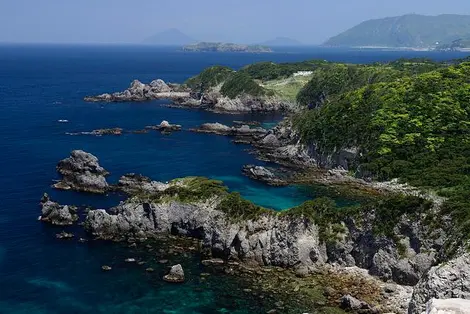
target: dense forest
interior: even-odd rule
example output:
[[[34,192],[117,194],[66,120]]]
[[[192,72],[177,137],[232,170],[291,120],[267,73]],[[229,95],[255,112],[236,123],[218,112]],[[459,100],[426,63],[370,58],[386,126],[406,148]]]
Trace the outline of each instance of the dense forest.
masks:
[[[364,65],[343,64],[320,61],[309,61],[297,63],[277,64],[266,62],[249,65],[237,71],[224,67],[212,67],[186,82],[190,87],[204,91],[219,86],[222,94],[232,98],[245,94],[256,96],[270,95],[272,91],[265,88],[265,82],[289,78],[298,71],[310,71],[309,81],[297,92],[297,102],[301,111],[292,116],[293,125],[305,143],[313,143],[322,151],[328,154],[343,148],[354,148],[358,151],[357,158],[350,165],[351,174],[376,180],[388,180],[397,178],[403,182],[431,191],[447,198],[442,210],[455,219],[459,235],[470,236],[470,61],[459,60],[442,63],[418,59]],[[396,207],[401,212],[422,206],[403,206]],[[296,210],[303,212],[312,206],[306,204]],[[384,217],[389,214],[390,210],[383,210]]]

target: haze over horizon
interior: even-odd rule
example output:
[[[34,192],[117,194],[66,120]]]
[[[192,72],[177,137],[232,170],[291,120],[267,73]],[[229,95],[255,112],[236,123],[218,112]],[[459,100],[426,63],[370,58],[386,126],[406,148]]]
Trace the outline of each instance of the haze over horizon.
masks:
[[[419,0],[412,1],[398,0],[391,2],[379,2],[375,0],[361,0],[350,2],[345,0],[316,3],[308,0],[293,0],[289,2],[278,0],[252,2],[248,0],[230,1],[202,0],[197,2],[186,0],[162,3],[152,0],[140,0],[137,4],[131,1],[115,0],[83,0],[79,1],[47,0],[43,1],[31,0],[22,0],[8,1],[0,1],[0,42],[31,43],[139,43],[146,38],[167,29],[175,28],[197,40],[242,43],[253,43],[262,42],[278,37],[290,37],[306,44],[320,44],[331,37],[366,20],[413,13],[427,15],[450,14],[470,14],[470,0],[429,1]]]

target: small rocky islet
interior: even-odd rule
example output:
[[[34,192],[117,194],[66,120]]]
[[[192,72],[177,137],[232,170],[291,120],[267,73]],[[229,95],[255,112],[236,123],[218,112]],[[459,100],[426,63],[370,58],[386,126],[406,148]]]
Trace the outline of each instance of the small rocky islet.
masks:
[[[387,91],[399,92],[405,84],[409,95],[420,95],[432,78],[439,77],[443,83],[436,88],[449,92],[468,85],[469,64],[461,61],[437,63],[430,62],[400,61],[382,65],[348,65],[315,61],[295,64],[255,64],[236,71],[223,67],[212,67],[181,85],[154,81],[148,85],[135,81],[126,92],[87,97],[86,101],[143,101],[164,98],[173,100],[173,105],[222,112],[238,112],[283,111],[291,115],[271,130],[236,123],[234,127],[215,123],[206,123],[191,131],[234,137],[234,142],[249,143],[260,159],[274,162],[282,166],[276,169],[247,164],[242,170],[248,177],[275,185],[304,182],[355,187],[372,193],[362,204],[342,209],[326,198],[320,198],[282,212],[277,212],[260,207],[227,190],[221,182],[199,177],[183,178],[164,183],[136,174],[123,175],[117,184],[107,184],[106,179],[107,172],[99,165],[96,157],[83,151],[75,151],[56,167],[63,178],[55,187],[95,193],[120,192],[127,194],[129,198],[112,208],[89,210],[84,221],[84,228],[93,238],[114,241],[145,240],[170,234],[197,238],[205,258],[204,265],[220,265],[225,273],[237,272],[248,281],[253,288],[246,288],[247,293],[261,289],[287,296],[294,303],[301,299],[299,306],[306,311],[341,309],[358,313],[420,313],[441,308],[464,308],[469,297],[469,256],[465,249],[467,240],[459,224],[455,225],[455,210],[449,210],[449,195],[410,186],[398,180],[378,181],[371,167],[378,158],[374,153],[384,155],[403,152],[402,142],[398,141],[388,147],[387,136],[367,137],[368,123],[383,123],[383,129],[397,127],[384,118],[392,116],[393,106],[388,104],[389,98],[379,98]],[[45,200],[41,220],[57,224],[74,223],[74,213],[67,207]],[[272,86],[283,86],[300,71],[310,78],[297,92],[294,100],[272,91]],[[183,281],[184,273],[176,263],[167,275],[168,281]],[[368,121],[378,104],[382,107],[384,120]],[[392,169],[382,168],[402,179],[399,171],[415,160],[409,160]],[[430,152],[419,151],[424,159],[443,148],[436,145]],[[283,311],[287,304],[280,300],[270,312]],[[410,98],[403,98],[403,110],[408,110]],[[412,142],[415,150],[423,149],[423,145]],[[451,140],[440,133],[442,144]],[[434,133],[422,130],[431,140]],[[337,76],[342,77],[342,86],[337,85]],[[351,106],[361,101],[369,106]],[[348,109],[348,115],[334,115]],[[366,102],[374,99],[374,106]],[[462,115],[461,120],[470,120]]]

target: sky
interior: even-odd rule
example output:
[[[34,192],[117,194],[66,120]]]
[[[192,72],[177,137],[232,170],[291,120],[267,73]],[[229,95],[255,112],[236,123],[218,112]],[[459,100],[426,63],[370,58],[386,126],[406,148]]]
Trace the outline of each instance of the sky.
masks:
[[[0,0],[0,42],[96,43],[139,43],[147,37],[169,28],[176,28],[197,40],[243,43],[257,43],[281,36],[293,38],[307,44],[320,44],[329,38],[365,20],[412,13],[430,15],[435,15],[445,13],[470,14],[470,0],[282,0],[91,0]]]

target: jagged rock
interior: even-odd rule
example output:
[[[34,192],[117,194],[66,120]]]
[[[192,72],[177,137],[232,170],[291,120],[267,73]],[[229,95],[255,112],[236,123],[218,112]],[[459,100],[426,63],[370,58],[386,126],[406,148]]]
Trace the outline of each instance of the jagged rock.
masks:
[[[279,186],[282,185],[287,185],[287,182],[275,174],[271,170],[266,168],[262,166],[249,165],[245,165],[242,169],[243,174],[253,179],[267,183],[271,185]]]
[[[173,84],[172,87],[168,86],[163,80],[158,79],[153,81],[148,85],[136,80],[131,83],[129,88],[122,92],[118,92],[111,94],[107,93],[95,96],[88,96],[84,98],[85,101],[94,102],[111,102],[134,101],[146,101],[156,99],[185,99],[190,98],[190,93],[177,84]]]
[[[440,299],[458,298],[465,299],[470,299],[470,253],[466,253],[454,259],[431,268],[428,273],[423,276],[414,288],[412,299],[409,306],[408,313],[411,314],[420,314],[425,311],[426,303],[433,298]]]
[[[165,132],[167,132],[178,131],[182,129],[182,126],[180,125],[174,124],[170,124],[168,121],[164,120],[158,125],[154,126],[147,126],[144,128],[154,130]]]
[[[56,188],[67,190],[71,189],[73,190],[97,193],[105,193],[109,187],[105,177],[109,173],[99,165],[98,158],[93,155],[80,150],[73,150],[71,156],[59,162],[57,166],[57,170],[63,177],[61,181],[53,186]]]
[[[351,310],[355,311],[360,310],[367,310],[371,309],[370,305],[364,302],[357,299],[350,295],[345,295],[341,298],[340,303],[340,305],[342,309],[347,310]]]
[[[121,204],[114,208],[112,214],[102,210],[91,210],[88,214],[86,221],[86,227],[95,237],[103,239],[124,240],[130,237],[154,236],[156,234],[176,234],[191,236],[202,239],[203,248],[207,248],[216,255],[222,254],[229,259],[241,260],[251,263],[263,265],[293,266],[299,264],[312,265],[324,263],[326,259],[325,247],[320,243],[318,235],[318,227],[314,224],[305,222],[304,218],[293,218],[275,215],[263,215],[255,220],[233,222],[226,214],[215,209],[218,203],[214,201],[206,204],[192,204],[175,202],[153,203],[135,203],[131,201]]]
[[[65,231],[60,232],[62,233],[56,234],[56,238],[59,239],[70,239],[74,238],[74,234],[65,232]]]
[[[153,80],[149,85],[152,89],[151,88],[152,92],[157,93],[167,92],[171,92],[172,90],[163,80],[159,79],[156,80]]]
[[[433,299],[427,303],[426,308],[426,314],[470,314],[470,300],[458,299],[445,299],[443,300]]]
[[[76,207],[72,206],[65,205],[61,205],[55,202],[51,201],[48,195],[45,192],[41,199],[42,213],[39,220],[43,221],[48,222],[54,225],[59,225],[63,226],[68,225],[72,225],[79,218],[77,214]]]
[[[261,145],[266,146],[272,147],[276,147],[280,146],[280,142],[277,137],[273,134],[271,134],[273,133],[269,134],[261,140]]]
[[[88,132],[83,132],[67,133],[65,134],[72,135],[91,135],[95,136],[112,135],[122,135],[123,131],[123,129],[121,128],[108,128],[104,129],[98,129]]]
[[[255,128],[251,128],[247,125],[231,127],[218,123],[204,123],[200,127],[190,130],[194,132],[205,133],[210,133],[219,135],[232,136],[241,139],[245,139],[250,138],[248,139],[258,140],[259,137],[267,133],[267,130],[259,127]]]
[[[147,177],[137,174],[126,174],[120,178],[117,187],[120,190],[128,194],[140,194],[138,193],[152,194],[166,190],[169,186],[169,184],[165,184],[160,182],[154,181]]]
[[[185,281],[184,272],[182,266],[179,264],[172,266],[168,274],[163,277],[163,278],[166,282],[175,283],[182,283]]]

